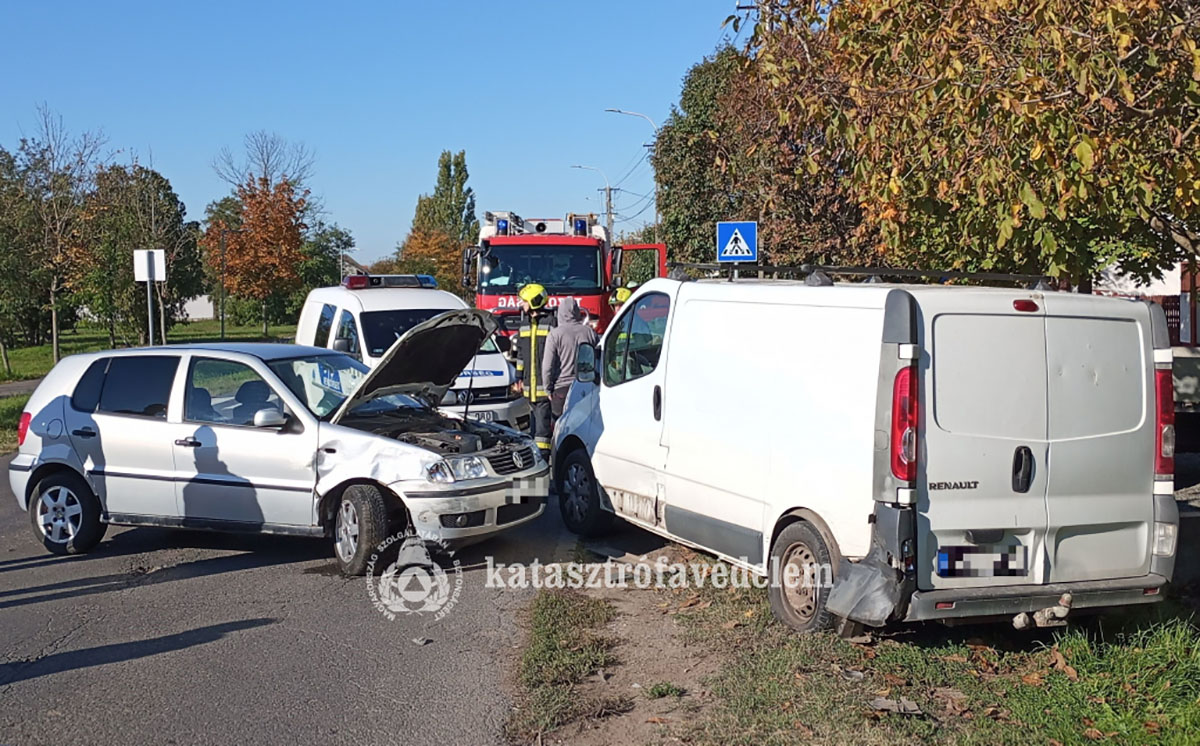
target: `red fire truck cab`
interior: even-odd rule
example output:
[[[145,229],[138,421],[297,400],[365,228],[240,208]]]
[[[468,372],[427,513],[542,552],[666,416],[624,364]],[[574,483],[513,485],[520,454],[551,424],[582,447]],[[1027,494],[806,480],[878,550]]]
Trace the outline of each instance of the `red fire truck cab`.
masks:
[[[463,254],[463,285],[475,291],[477,308],[490,311],[496,316],[503,334],[511,336],[520,326],[520,308],[517,291],[526,284],[537,283],[545,287],[550,296],[548,306],[555,307],[563,298],[573,297],[588,314],[590,323],[602,333],[613,316],[608,301],[609,294],[621,281],[621,268],[626,254],[637,251],[654,252],[654,276],[666,276],[666,247],[662,244],[612,246],[606,228],[598,223],[595,214],[568,214],[565,219],[523,219],[511,212],[485,212],[479,245],[465,248]]]

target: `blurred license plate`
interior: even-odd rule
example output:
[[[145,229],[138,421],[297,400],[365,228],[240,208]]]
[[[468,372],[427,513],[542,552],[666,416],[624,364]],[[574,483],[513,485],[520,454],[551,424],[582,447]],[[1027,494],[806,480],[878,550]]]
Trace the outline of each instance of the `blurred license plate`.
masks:
[[[474,420],[484,422],[493,422],[495,419],[495,413],[492,411],[480,411],[478,412],[468,412],[467,417]]]

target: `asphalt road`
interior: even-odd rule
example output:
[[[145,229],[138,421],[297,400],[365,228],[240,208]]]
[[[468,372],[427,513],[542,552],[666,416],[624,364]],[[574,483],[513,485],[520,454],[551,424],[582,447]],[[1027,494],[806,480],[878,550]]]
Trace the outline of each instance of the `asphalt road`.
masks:
[[[92,554],[69,558],[50,556],[33,538],[27,516],[19,510],[7,483],[7,456],[0,465],[0,744],[355,744],[498,744],[510,706],[502,679],[521,637],[520,613],[533,592],[486,589],[482,557],[495,554],[497,563],[566,557],[572,546],[553,507],[537,520],[463,553],[463,591],[454,609],[440,622],[427,615],[399,616],[391,622],[372,606],[364,579],[343,579],[335,571],[328,542],[300,538],[238,536],[144,528],[114,528]]]

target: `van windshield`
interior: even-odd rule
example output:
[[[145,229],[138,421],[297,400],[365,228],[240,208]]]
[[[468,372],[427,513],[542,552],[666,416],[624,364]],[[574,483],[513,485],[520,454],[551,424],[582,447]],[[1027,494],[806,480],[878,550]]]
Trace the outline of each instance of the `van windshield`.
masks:
[[[384,354],[394,342],[414,326],[433,317],[453,309],[440,308],[436,309],[402,309],[362,312],[359,317],[368,353],[372,357],[378,357]],[[499,351],[489,337],[480,348],[480,353],[495,353]]]

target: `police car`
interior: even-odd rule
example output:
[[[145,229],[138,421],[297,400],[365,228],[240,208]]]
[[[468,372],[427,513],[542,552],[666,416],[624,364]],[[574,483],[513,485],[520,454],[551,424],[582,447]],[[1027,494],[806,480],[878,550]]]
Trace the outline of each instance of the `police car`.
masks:
[[[373,368],[396,340],[414,326],[444,311],[469,308],[464,301],[451,293],[438,289],[435,278],[427,275],[351,275],[345,277],[341,286],[318,288],[309,293],[302,310],[297,329],[296,343],[327,348],[343,352]],[[529,404],[513,389],[515,370],[491,339],[487,339],[469,364],[459,375],[441,403],[443,410],[486,422],[494,422],[520,430],[528,428]]]

